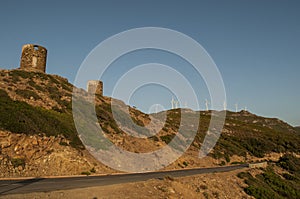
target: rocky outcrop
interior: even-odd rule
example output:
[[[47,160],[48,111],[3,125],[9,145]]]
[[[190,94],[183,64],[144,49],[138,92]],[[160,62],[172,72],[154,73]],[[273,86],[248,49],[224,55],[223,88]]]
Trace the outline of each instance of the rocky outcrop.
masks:
[[[107,172],[113,172],[96,161],[84,150],[75,149],[69,146],[69,141],[62,136],[53,137],[55,136],[48,137],[43,135],[34,135],[16,134],[5,131],[0,131],[0,177],[38,176],[61,175],[79,175],[83,172],[91,171],[92,169],[98,173]]]

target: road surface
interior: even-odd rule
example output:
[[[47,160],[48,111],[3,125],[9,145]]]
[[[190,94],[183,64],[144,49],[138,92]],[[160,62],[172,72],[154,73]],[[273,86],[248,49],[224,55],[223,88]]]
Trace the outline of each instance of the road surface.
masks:
[[[46,192],[58,190],[62,190],[78,188],[116,184],[132,182],[143,181],[150,179],[159,178],[163,178],[166,176],[177,177],[181,177],[200,174],[207,173],[221,172],[225,172],[248,167],[248,164],[239,165],[220,167],[205,168],[187,169],[171,171],[163,171],[142,173],[124,174],[119,174],[100,176],[82,176],[78,177],[48,178],[37,178],[14,180],[0,180],[0,196],[6,194],[20,194],[34,192]]]

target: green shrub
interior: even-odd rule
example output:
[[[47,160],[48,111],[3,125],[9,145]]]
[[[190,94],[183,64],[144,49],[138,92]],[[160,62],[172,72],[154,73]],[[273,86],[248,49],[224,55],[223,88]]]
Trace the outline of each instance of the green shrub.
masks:
[[[209,198],[209,194],[207,192],[203,192],[203,196],[207,199]]]
[[[92,173],[96,173],[96,171],[94,167],[89,171]]]
[[[31,90],[22,90],[18,89],[15,91],[17,95],[21,96],[27,99],[31,99],[29,98],[32,97],[36,100],[40,99],[42,98],[33,91]]]
[[[188,165],[189,164],[185,161],[184,160],[183,164],[186,168]]]
[[[44,88],[40,86],[32,80],[30,79],[28,82],[29,85],[39,91],[44,92],[45,92],[45,89]]]
[[[250,173],[246,172],[241,172],[237,174],[237,178],[238,177],[242,179],[251,178],[252,177]]]
[[[175,136],[175,134],[170,134],[168,135],[160,136],[160,139],[166,143],[167,144],[169,144]]]
[[[69,146],[67,142],[64,142],[62,141],[58,143],[61,145],[64,146]]]
[[[157,142],[158,140],[159,142],[159,138],[156,136],[150,136],[149,139],[150,139]]]
[[[88,171],[85,171],[81,172],[81,175],[85,175],[88,176],[92,174]]]
[[[14,158],[10,160],[12,161],[11,162],[14,168],[21,166],[24,168],[25,166],[25,159],[21,158]]]
[[[298,179],[292,175],[288,174],[289,173],[285,173],[282,175],[285,179],[294,181]]]
[[[222,166],[226,165],[225,161],[220,161],[222,162],[218,165]]]
[[[230,161],[230,156],[227,154],[224,155],[224,156],[227,163],[231,162]]]

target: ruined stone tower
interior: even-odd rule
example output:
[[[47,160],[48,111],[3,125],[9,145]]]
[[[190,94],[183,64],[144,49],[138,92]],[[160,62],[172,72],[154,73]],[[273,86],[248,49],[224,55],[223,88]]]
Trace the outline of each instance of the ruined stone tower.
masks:
[[[93,94],[97,94],[102,96],[103,94],[103,82],[101,81],[95,80],[92,80],[88,81],[88,83],[87,87],[88,93]]]
[[[22,53],[20,65],[20,69],[32,71],[43,72],[44,74],[46,69],[47,49],[41,46],[32,44],[27,44],[22,47]]]

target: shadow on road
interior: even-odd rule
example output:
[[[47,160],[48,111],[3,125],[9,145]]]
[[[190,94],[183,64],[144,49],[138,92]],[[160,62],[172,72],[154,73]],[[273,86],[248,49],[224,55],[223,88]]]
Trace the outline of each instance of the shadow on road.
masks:
[[[0,195],[3,194],[4,194],[13,190],[19,189],[26,186],[36,182],[38,182],[45,179],[46,178],[32,178],[34,179],[20,180],[22,181],[11,180],[7,180],[7,184],[3,185],[0,186]],[[16,187],[11,188],[11,186],[15,185],[14,186]],[[9,189],[4,189],[7,187]]]

